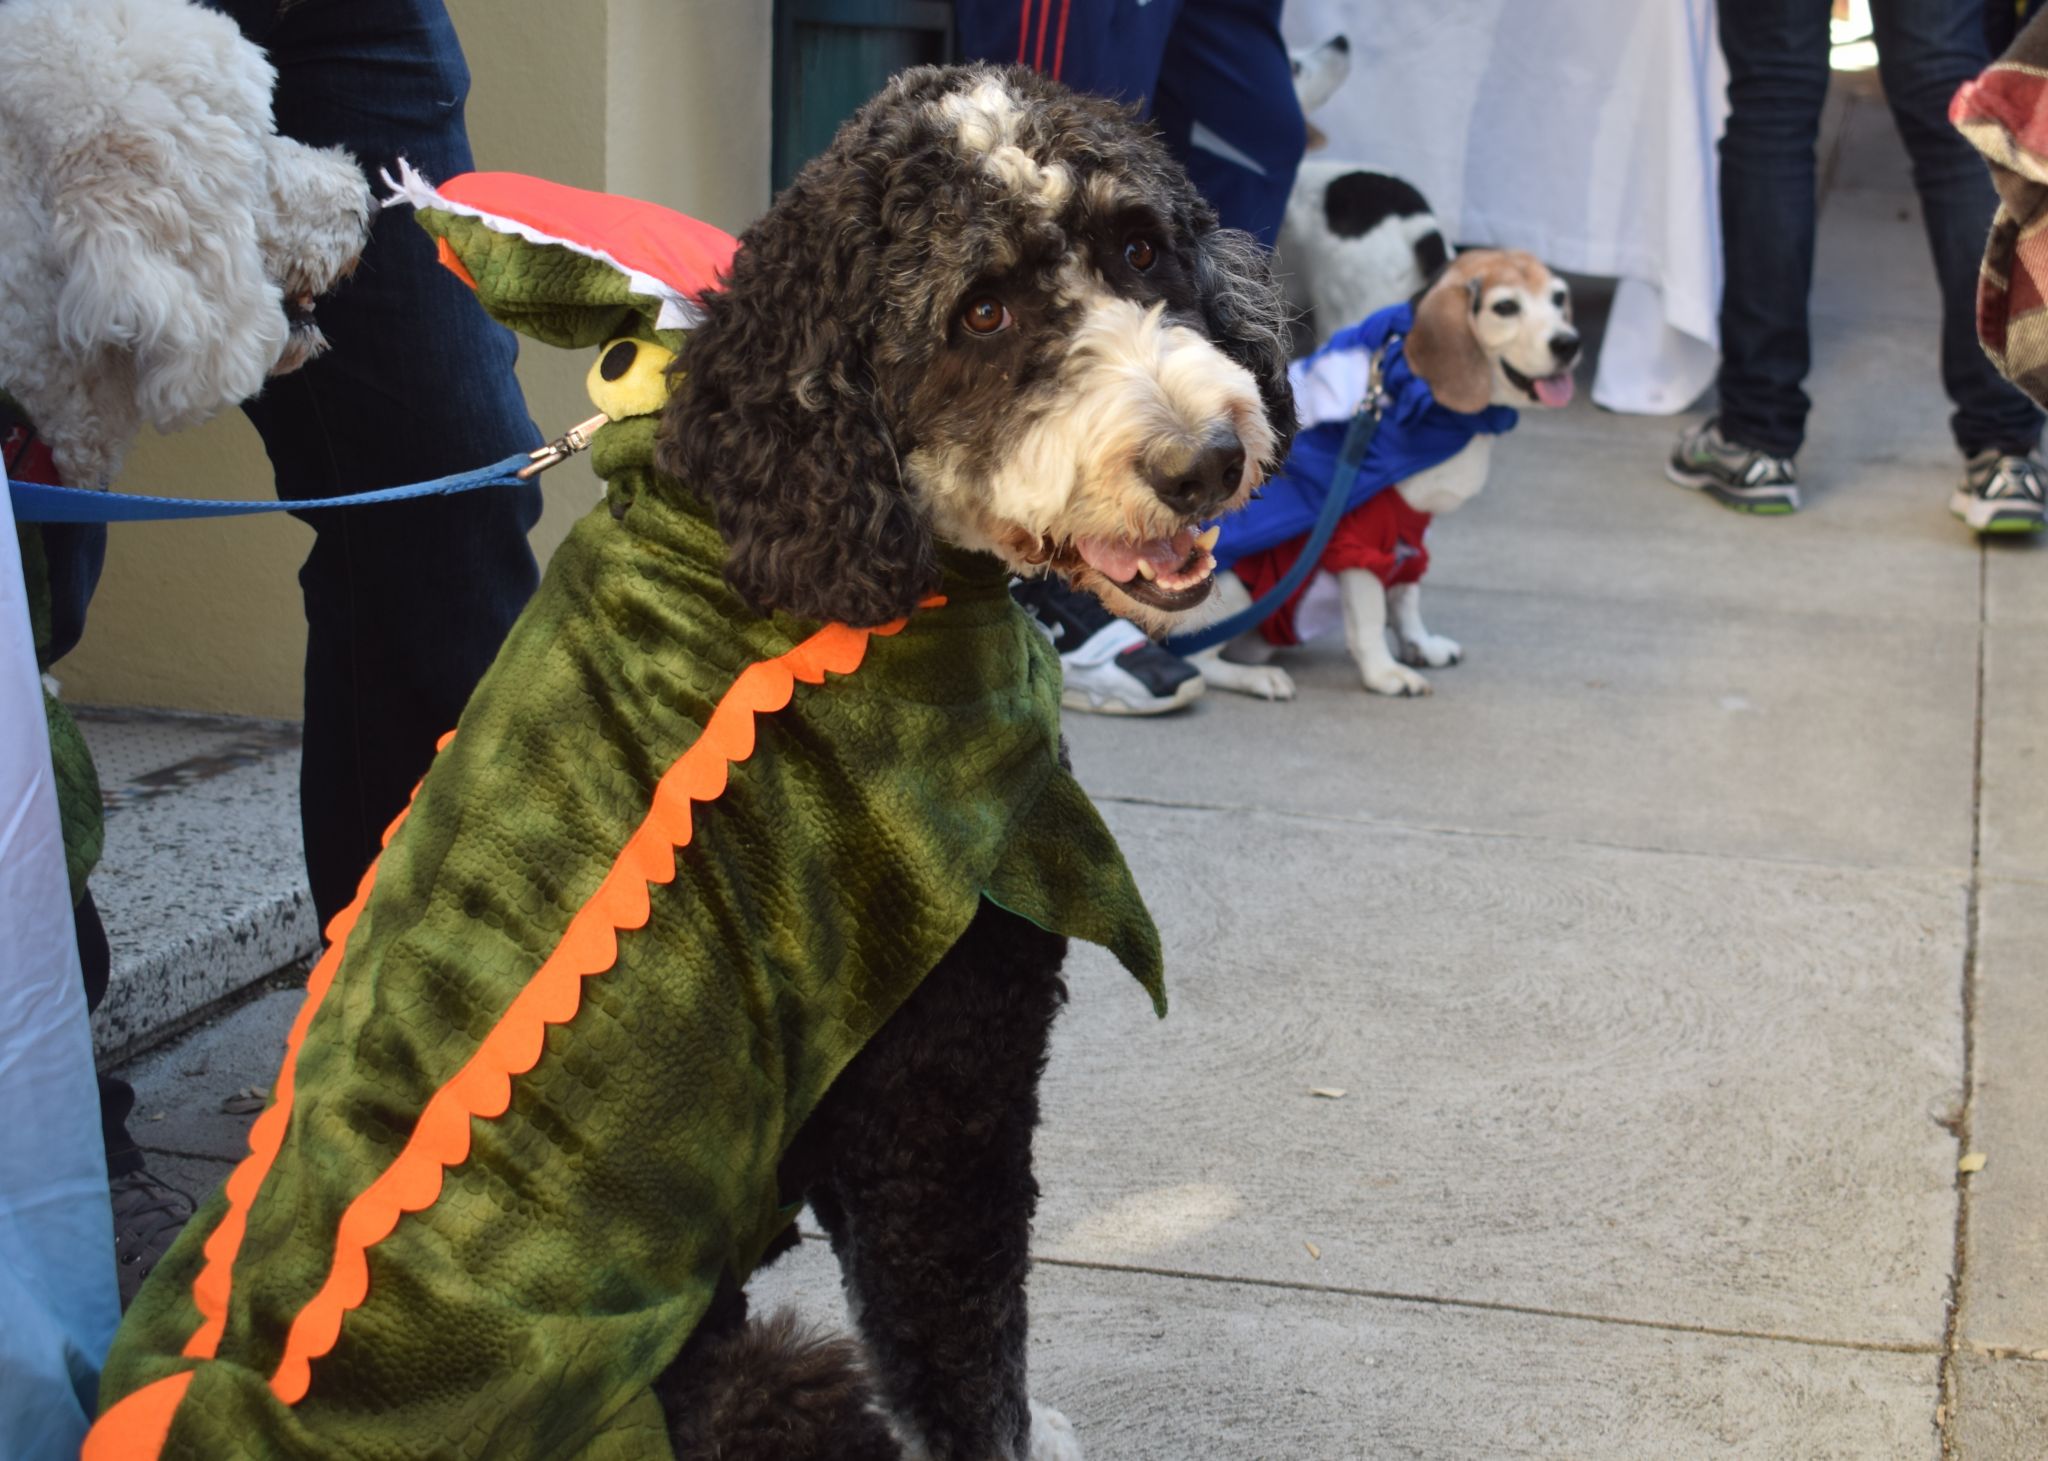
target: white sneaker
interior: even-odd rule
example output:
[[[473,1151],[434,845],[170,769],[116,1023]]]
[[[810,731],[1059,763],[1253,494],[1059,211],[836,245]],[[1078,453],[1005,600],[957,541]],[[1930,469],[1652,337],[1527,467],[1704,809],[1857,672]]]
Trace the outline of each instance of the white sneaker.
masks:
[[[1050,578],[1013,584],[1013,594],[1059,651],[1064,679],[1062,706],[1081,712],[1127,715],[1155,715],[1183,708],[1203,693],[1206,684],[1195,666],[1153,642],[1136,626],[1114,616],[1092,595]]]

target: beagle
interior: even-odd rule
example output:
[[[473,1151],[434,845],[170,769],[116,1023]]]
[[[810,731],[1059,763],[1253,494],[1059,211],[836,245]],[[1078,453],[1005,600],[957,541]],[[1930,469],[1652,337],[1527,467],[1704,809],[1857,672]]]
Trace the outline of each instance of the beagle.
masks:
[[[1516,406],[1564,407],[1573,397],[1572,371],[1581,349],[1567,284],[1533,256],[1519,251],[1474,250],[1460,254],[1413,305],[1394,305],[1353,326],[1289,369],[1301,428],[1285,466],[1251,508],[1224,521],[1215,557],[1232,571],[1219,574],[1214,619],[1246,607],[1292,567],[1332,485],[1345,430],[1365,399],[1375,357],[1389,400],[1349,495],[1351,504],[1309,580],[1261,626],[1192,657],[1211,686],[1270,699],[1293,698],[1293,681],[1271,658],[1276,648],[1306,641],[1341,621],[1366,690],[1396,697],[1429,694],[1430,684],[1417,667],[1443,668],[1461,660],[1460,645],[1424,627],[1418,586],[1429,559],[1422,538],[1433,516],[1459,508],[1486,485],[1494,436],[1514,427]]]

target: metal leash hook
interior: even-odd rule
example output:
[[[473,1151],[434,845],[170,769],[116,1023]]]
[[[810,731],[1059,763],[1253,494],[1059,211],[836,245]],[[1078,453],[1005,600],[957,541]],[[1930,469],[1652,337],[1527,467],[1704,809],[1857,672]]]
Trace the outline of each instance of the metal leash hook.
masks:
[[[573,427],[546,445],[529,453],[529,463],[514,474],[521,480],[529,479],[576,453],[588,448],[595,431],[608,423],[610,419],[605,413],[599,413]]]
[[[1382,414],[1391,404],[1391,398],[1385,388],[1384,375],[1384,360],[1390,346],[1398,336],[1390,336],[1369,357],[1367,383],[1360,410],[1370,411],[1376,416]]]

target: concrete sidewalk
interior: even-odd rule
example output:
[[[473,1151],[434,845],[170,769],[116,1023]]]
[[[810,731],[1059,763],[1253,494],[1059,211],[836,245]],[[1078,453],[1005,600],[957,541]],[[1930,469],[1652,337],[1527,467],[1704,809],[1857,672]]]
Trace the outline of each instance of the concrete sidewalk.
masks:
[[[1106,955],[1079,947],[1046,1087],[1032,1358],[1037,1395],[1069,1413],[1094,1458],[1847,1458],[2036,1461],[2048,1444],[2048,646],[2048,560],[2032,545],[1981,547],[1944,510],[1957,471],[1935,364],[1935,290],[1903,158],[1880,104],[1851,103],[1823,219],[1805,513],[1788,520],[1743,519],[1665,484],[1659,465],[1678,423],[1571,410],[1523,419],[1480,502],[1435,529],[1428,621],[1468,653],[1420,702],[1367,697],[1337,644],[1299,653],[1292,705],[1210,695],[1188,714],[1152,723],[1071,717],[1074,762],[1127,849],[1167,940],[1173,1015],[1162,1024]],[[298,993],[279,990],[137,1062],[140,1133],[160,1166],[200,1188],[225,1176],[248,1120],[220,1108],[270,1077]],[[838,1315],[834,1268],[810,1243],[757,1282],[760,1295]]]

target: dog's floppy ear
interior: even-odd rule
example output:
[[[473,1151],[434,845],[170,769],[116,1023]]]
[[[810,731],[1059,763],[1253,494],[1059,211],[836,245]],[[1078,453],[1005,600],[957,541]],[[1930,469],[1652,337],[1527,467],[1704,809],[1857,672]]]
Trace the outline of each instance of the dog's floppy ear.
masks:
[[[1438,402],[1450,410],[1473,414],[1486,408],[1492,396],[1492,374],[1487,357],[1480,346],[1471,321],[1484,283],[1478,276],[1458,269],[1454,263],[1425,293],[1414,309],[1414,322],[1403,351],[1412,371],[1427,384]]]
[[[1198,237],[1195,275],[1208,333],[1218,348],[1253,374],[1275,442],[1268,465],[1277,467],[1285,458],[1297,424],[1288,376],[1288,323],[1285,299],[1272,271],[1270,256],[1249,233],[1227,229],[1214,229]]]
[[[814,163],[742,239],[725,286],[704,296],[705,319],[690,334],[675,367],[683,373],[661,420],[658,465],[710,501],[727,548],[726,577],[751,607],[867,627],[903,616],[937,583],[935,548],[924,513],[904,482],[872,353],[886,282],[877,276],[879,199],[866,194],[828,196]]]

